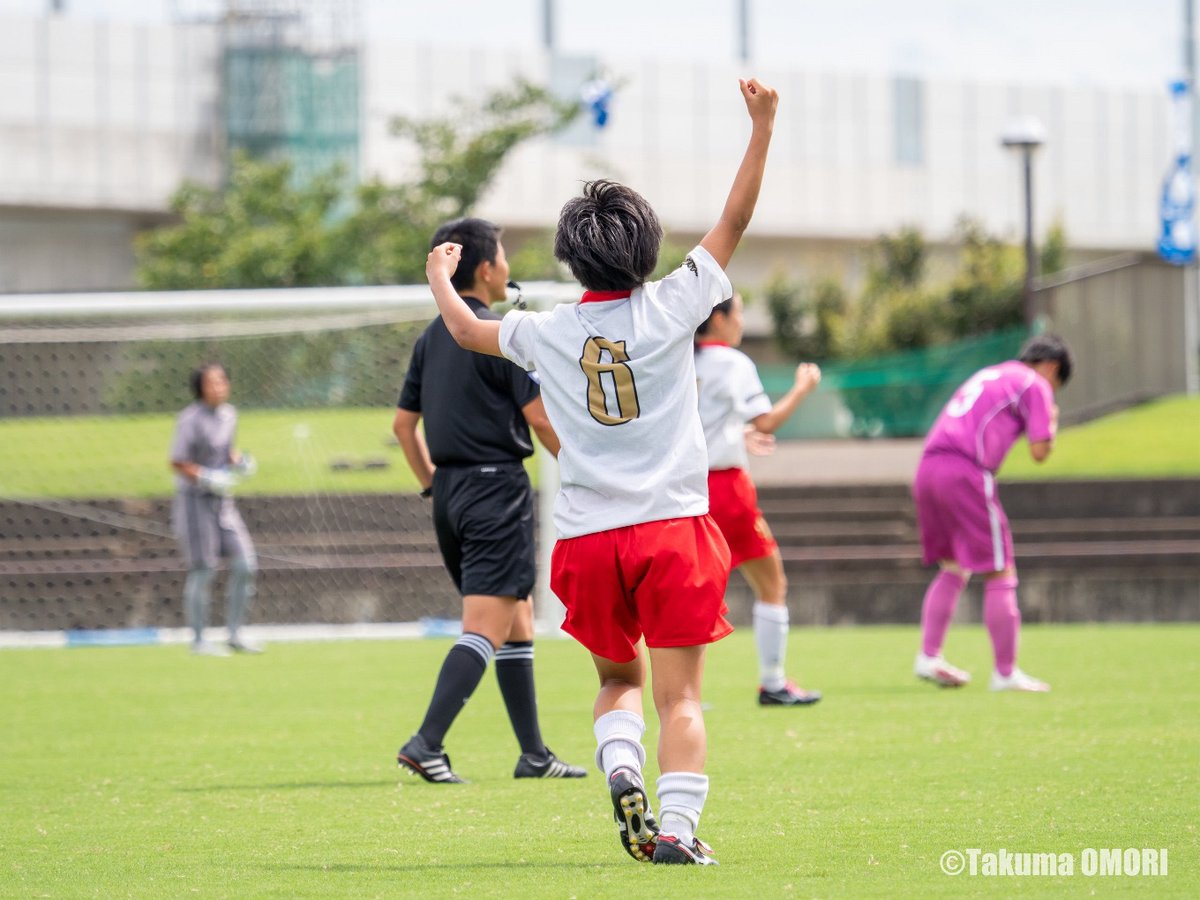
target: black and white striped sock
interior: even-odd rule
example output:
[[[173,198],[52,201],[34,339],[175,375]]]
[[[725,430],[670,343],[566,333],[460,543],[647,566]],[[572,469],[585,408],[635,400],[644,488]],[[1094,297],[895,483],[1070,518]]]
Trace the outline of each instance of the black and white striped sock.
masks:
[[[435,690],[424,720],[418,732],[432,750],[440,751],[445,734],[478,685],[494,652],[494,648],[487,638],[479,634],[467,632],[462,635],[448,653],[439,674]]]
[[[532,641],[510,641],[497,650],[495,671],[499,687],[514,731],[523,753],[544,760],[546,751],[539,725],[533,667],[534,650]]]

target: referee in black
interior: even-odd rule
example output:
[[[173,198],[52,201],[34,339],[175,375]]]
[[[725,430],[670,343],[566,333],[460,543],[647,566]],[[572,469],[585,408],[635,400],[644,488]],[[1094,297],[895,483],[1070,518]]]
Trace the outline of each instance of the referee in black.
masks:
[[[546,450],[557,455],[559,443],[544,410],[538,385],[529,373],[507,360],[460,349],[438,316],[417,340],[392,427],[412,470],[432,503],[434,525],[444,564],[463,598],[463,633],[445,658],[423,724],[398,753],[398,763],[431,783],[460,783],[443,748],[444,735],[479,683],[494,654],[499,687],[522,752],[514,772],[515,778],[585,777],[585,769],[563,763],[544,745],[539,728],[533,672],[533,618],[530,594],[535,582],[535,546],[533,528],[533,492],[522,461],[533,454],[531,427]],[[463,218],[443,224],[432,237],[431,248],[449,240],[462,245],[462,256],[451,283],[480,319],[499,319],[489,306],[505,299],[510,274],[498,226],[481,218]],[[417,427],[424,416],[424,437]]]

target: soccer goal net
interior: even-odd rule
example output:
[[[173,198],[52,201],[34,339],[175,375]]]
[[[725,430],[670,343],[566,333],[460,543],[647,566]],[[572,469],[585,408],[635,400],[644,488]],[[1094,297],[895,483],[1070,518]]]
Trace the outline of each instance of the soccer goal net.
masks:
[[[183,623],[182,593],[185,568],[169,523],[174,484],[168,453],[177,414],[192,401],[190,374],[202,362],[220,362],[231,376],[231,403],[239,410],[237,445],[255,456],[259,471],[238,486],[235,499],[255,544],[259,561],[258,592],[251,615],[253,623],[353,625],[459,618],[459,598],[440,561],[429,513],[390,429],[413,344],[437,311],[426,286],[400,287],[20,296],[0,297],[0,631],[16,632],[180,627]],[[544,283],[525,287],[525,300],[542,307],[578,295],[571,286]],[[536,466],[546,483],[554,480],[553,464]],[[223,606],[217,590],[212,622],[220,625]],[[542,602],[544,620],[558,613]]]

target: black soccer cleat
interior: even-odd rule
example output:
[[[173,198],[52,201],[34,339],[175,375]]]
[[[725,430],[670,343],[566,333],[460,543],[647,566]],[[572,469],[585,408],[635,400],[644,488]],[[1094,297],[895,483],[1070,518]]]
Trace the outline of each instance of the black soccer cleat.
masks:
[[[524,754],[519,758],[514,771],[514,778],[584,778],[587,774],[585,769],[562,762],[553,752],[546,748],[546,759],[539,759],[531,754]]]
[[[690,847],[673,834],[661,833],[658,837],[653,856],[653,864],[718,865],[718,861],[711,856],[712,849],[695,837]]]
[[[609,779],[615,821],[618,825],[622,847],[636,860],[648,863],[653,859],[658,832],[658,826],[650,808],[640,774],[627,767],[615,769]]]
[[[761,706],[777,705],[782,706],[802,706],[815,704],[823,697],[819,691],[810,691],[799,688],[789,680],[782,689],[776,690],[769,690],[764,687],[759,687],[758,702]]]
[[[413,736],[398,752],[397,761],[400,766],[432,783],[453,783],[466,784],[466,781],[453,772],[447,753],[433,751],[419,734]]]

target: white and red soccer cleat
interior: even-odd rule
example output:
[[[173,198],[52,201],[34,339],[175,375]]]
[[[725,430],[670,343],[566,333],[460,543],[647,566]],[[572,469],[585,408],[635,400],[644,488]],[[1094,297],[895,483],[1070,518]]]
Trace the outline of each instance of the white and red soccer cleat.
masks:
[[[1003,676],[994,670],[990,680],[989,688],[993,691],[1050,692],[1050,688],[1048,684],[1030,676],[1015,667],[1009,676]]]
[[[971,678],[969,673],[950,664],[940,656],[928,656],[922,653],[917,653],[914,665],[914,674],[919,678],[930,681],[945,687],[961,687],[970,682]]]

